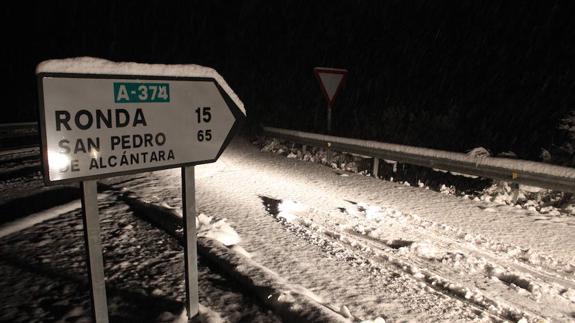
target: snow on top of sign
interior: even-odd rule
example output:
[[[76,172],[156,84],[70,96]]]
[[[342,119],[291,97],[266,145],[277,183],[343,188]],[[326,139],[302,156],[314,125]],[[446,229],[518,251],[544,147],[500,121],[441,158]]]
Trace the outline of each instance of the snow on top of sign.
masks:
[[[114,62],[103,59],[91,57],[78,57],[76,58],[56,59],[44,61],[37,66],[36,73],[66,73],[89,74],[131,75],[154,76],[189,77],[213,77],[244,114],[246,113],[243,103],[218,72],[211,68],[193,64],[179,65],[151,64],[128,62]]]

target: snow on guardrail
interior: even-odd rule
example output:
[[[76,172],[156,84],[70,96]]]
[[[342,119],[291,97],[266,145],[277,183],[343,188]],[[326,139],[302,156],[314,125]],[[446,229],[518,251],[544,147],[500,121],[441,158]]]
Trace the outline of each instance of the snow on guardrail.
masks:
[[[492,157],[476,157],[461,153],[373,141],[318,134],[271,127],[263,127],[263,133],[268,136],[281,138],[308,145],[324,147],[339,151],[370,156],[380,159],[392,160],[400,162],[449,171],[518,183],[561,191],[575,192],[575,168],[565,167],[531,161]]]

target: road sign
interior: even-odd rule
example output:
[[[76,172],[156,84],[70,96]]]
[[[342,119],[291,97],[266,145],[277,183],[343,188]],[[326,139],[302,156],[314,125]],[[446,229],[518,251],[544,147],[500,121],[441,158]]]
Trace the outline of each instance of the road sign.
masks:
[[[343,86],[348,72],[346,69],[319,67],[315,67],[313,70],[316,77],[320,84],[321,89],[327,103],[327,133],[332,134],[332,107],[338,94]],[[331,163],[332,155],[331,149],[328,148],[327,155],[327,159],[328,163]]]
[[[42,149],[46,183],[85,180],[126,173],[153,170],[215,162],[233,135],[239,121],[244,114],[214,77],[183,77],[131,75],[74,74],[66,73],[38,73],[40,94]]]
[[[78,58],[43,62],[37,68],[40,108],[40,124],[44,177],[47,184],[82,180],[82,207],[93,316],[96,322],[108,322],[108,315],[103,261],[98,216],[96,179],[108,176],[178,167],[182,167],[182,181],[186,299],[187,314],[190,319],[199,313],[198,294],[194,165],[216,161],[237,130],[239,121],[245,116],[244,106],[219,74],[211,69],[194,65],[156,65],[129,63],[116,63],[94,58]]]
[[[314,73],[320,84],[321,89],[324,96],[328,105],[328,106],[332,106],[335,100],[345,81],[348,71],[345,69],[330,68],[318,67],[314,67]]]

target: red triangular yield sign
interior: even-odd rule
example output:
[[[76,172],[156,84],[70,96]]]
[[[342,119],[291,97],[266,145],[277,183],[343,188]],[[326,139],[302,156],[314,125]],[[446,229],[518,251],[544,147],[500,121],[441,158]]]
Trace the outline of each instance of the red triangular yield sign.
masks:
[[[331,106],[334,102],[336,97],[343,85],[348,71],[345,69],[328,68],[320,67],[314,67],[314,73],[319,82],[324,96],[327,102],[327,104]]]

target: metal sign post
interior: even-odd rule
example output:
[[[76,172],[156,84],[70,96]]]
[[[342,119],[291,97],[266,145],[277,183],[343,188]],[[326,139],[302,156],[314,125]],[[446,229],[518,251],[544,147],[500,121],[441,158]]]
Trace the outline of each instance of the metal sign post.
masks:
[[[98,323],[108,323],[108,318],[107,299],[106,294],[104,269],[100,233],[100,229],[97,200],[97,183],[94,179],[90,181],[83,181],[81,185],[82,189],[82,208],[85,244],[87,256],[87,263],[91,293],[91,301],[93,316]]]
[[[327,108],[327,134],[332,134],[332,107],[331,103],[328,103]]]
[[[331,102],[327,102],[327,134],[331,135],[332,133],[332,106]],[[331,165],[332,157],[332,150],[329,144],[328,145],[327,154],[326,158],[329,165]]]
[[[184,236],[185,268],[186,306],[188,318],[191,319],[199,313],[198,287],[197,250],[196,206],[195,197],[195,191],[194,166],[182,167],[182,187],[183,209],[183,224],[184,222],[183,232]]]
[[[194,165],[215,162],[238,130],[240,121],[246,116],[243,104],[218,73],[209,68],[193,65],[157,65],[130,63],[118,63],[92,58],[77,58],[42,62],[37,69],[39,95],[41,147],[44,179],[47,185],[82,181],[82,202],[88,270],[91,289],[93,315],[96,322],[108,322],[105,281],[97,203],[97,179],[106,177],[179,167],[182,169],[183,215],[184,219],[186,308],[190,319],[199,313],[196,232],[196,213],[194,179]]]

